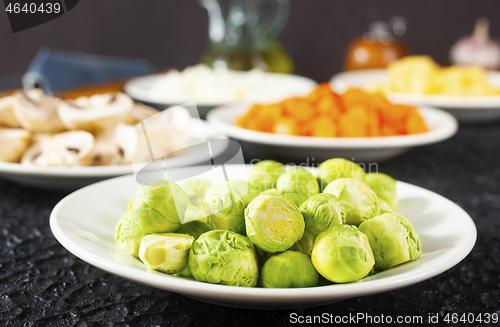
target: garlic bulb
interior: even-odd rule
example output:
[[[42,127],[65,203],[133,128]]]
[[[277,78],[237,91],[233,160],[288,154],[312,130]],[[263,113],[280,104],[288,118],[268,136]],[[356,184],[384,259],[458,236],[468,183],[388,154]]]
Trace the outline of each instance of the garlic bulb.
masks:
[[[450,58],[453,64],[464,65],[478,65],[488,69],[500,69],[500,44],[494,41],[489,38],[489,24],[488,20],[484,18],[480,18],[477,22],[473,34],[469,37],[464,37],[462,38],[454,44],[450,51]]]

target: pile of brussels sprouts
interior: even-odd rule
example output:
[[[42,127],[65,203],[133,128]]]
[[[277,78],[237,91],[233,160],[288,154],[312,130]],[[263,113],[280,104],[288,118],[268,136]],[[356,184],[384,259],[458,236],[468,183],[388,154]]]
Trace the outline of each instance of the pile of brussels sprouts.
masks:
[[[396,212],[396,181],[383,173],[365,173],[360,166],[348,160],[336,158],[321,163],[316,179],[307,169],[295,168],[286,171],[281,163],[269,160],[259,162],[251,170],[247,181],[235,179],[213,185],[204,180],[192,179],[180,185],[164,180],[157,180],[150,186],[141,186],[135,197],[127,205],[127,211],[116,225],[115,237],[121,249],[138,258],[151,269],[181,277],[189,277],[202,282],[245,287],[289,288],[317,286],[321,276],[326,280],[336,283],[352,282],[419,257],[422,251],[420,238],[409,220]]]

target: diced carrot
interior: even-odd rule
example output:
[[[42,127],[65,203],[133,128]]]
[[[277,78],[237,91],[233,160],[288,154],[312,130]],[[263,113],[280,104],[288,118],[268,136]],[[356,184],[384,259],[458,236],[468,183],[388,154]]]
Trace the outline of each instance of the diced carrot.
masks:
[[[367,125],[369,137],[370,136],[375,137],[382,136],[381,125],[382,127],[382,121],[380,116],[380,112],[373,110],[369,112],[368,127]]]
[[[345,137],[365,137],[369,136],[368,131],[367,124],[366,120],[360,119],[356,115],[352,115],[346,114],[341,117],[339,121],[339,131],[340,136]]]
[[[423,119],[415,107],[407,105],[391,104],[381,93],[371,94],[359,89],[350,89],[340,96],[333,91],[328,83],[320,85],[306,97],[295,97],[287,99],[279,103],[268,105],[253,105],[248,112],[237,120],[236,124],[241,127],[258,131],[284,134],[310,136],[339,137],[354,137],[387,136],[422,133],[428,130]]]
[[[407,134],[413,134],[424,133],[428,131],[428,129],[423,119],[418,112],[412,112],[408,117],[406,121],[406,130]]]
[[[271,133],[275,121],[282,117],[282,111],[283,111],[281,106],[277,104],[271,104],[273,105],[262,106],[257,115],[251,118],[259,121],[259,130],[262,131]]]
[[[337,119],[340,114],[341,114],[342,110],[338,99],[333,93],[324,96],[317,101],[316,104],[318,111],[319,114],[328,116],[331,119]]]
[[[394,136],[401,135],[396,128],[395,128],[391,125],[385,124],[387,125],[383,125],[381,131],[383,136]]]
[[[261,127],[258,120],[252,119],[250,120],[248,120],[246,124],[247,128],[252,130],[259,131],[264,131],[261,128]]]
[[[250,117],[256,117],[259,113],[263,106],[259,104],[255,104],[249,109],[245,116]]]
[[[354,119],[362,121],[367,121],[369,118],[369,114],[368,109],[364,106],[360,104],[355,104],[357,105],[352,106],[346,114]]]
[[[248,128],[247,119],[247,117],[245,116],[241,116],[243,117],[238,118],[236,123],[237,125],[238,126],[244,128]]]
[[[298,135],[299,130],[298,129],[298,125],[297,123],[294,119],[285,117],[281,118],[275,122],[273,128],[273,132],[279,134]]]
[[[383,94],[377,93],[375,93],[370,95],[370,100],[368,104],[369,105],[371,110],[380,110],[380,108],[391,104]]]
[[[308,101],[315,102],[320,101],[323,97],[328,96],[335,93],[334,92],[329,83],[323,83],[316,87],[307,97]]]
[[[317,114],[317,109],[310,102],[305,99],[301,98],[291,98],[293,99],[285,100],[284,103],[285,111],[292,117],[296,119],[297,121],[302,122],[308,121],[314,118]]]
[[[340,126],[340,136],[343,137],[367,137],[369,136],[366,129],[364,126],[356,125],[347,125],[345,124]]]
[[[311,136],[320,137],[336,137],[337,135],[337,127],[334,121],[327,116],[320,116],[318,117],[312,121],[312,129]]]
[[[341,95],[341,99],[344,105],[347,109],[356,104],[365,103],[367,97],[367,93],[360,89],[354,88],[350,88]]]
[[[314,120],[310,121],[309,121],[298,124],[298,134],[302,136],[312,136],[312,132],[314,127],[313,124]]]
[[[282,105],[278,104],[273,104],[269,105],[263,106],[262,107],[258,114],[258,117],[266,118],[278,118],[283,116],[283,113],[284,109]]]
[[[396,122],[398,123],[402,121],[408,113],[410,106],[397,104],[387,104],[386,106],[382,106],[381,108],[381,112],[383,121],[388,122]]]
[[[412,107],[405,105],[393,104],[389,104],[381,108],[381,113],[382,121],[384,125],[390,125],[397,131],[395,132],[402,135],[406,133],[406,128],[405,124],[406,118],[409,112]]]

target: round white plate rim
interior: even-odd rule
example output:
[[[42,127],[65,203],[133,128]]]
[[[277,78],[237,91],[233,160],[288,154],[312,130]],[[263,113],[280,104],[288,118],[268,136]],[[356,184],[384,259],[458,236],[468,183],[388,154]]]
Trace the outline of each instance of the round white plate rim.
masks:
[[[162,274],[151,273],[124,264],[100,257],[95,257],[91,252],[80,247],[68,236],[64,233],[59,225],[58,214],[65,202],[85,191],[89,188],[109,183],[113,183],[118,180],[132,178],[128,175],[115,178],[90,185],[74,192],[62,199],[54,208],[50,216],[50,227],[56,239],[70,252],[84,261],[99,268],[122,277],[144,284],[182,294],[189,294],[196,297],[202,287],[205,292],[214,292],[221,296],[229,296],[248,297],[248,301],[255,297],[264,296],[268,299],[284,301],[286,297],[292,295],[306,299],[314,299],[320,302],[338,300],[384,292],[412,285],[438,275],[451,268],[463,260],[474,247],[477,236],[477,231],[474,223],[470,216],[461,208],[453,202],[438,194],[423,188],[403,182],[398,181],[399,185],[412,188],[416,188],[423,192],[436,196],[454,206],[464,214],[464,220],[468,225],[471,234],[466,242],[454,247],[454,251],[447,253],[444,259],[426,266],[426,270],[417,269],[406,271],[396,275],[373,281],[363,281],[358,283],[340,284],[310,288],[288,289],[273,289],[236,287],[197,282]]]
[[[341,138],[297,136],[280,135],[244,129],[234,124],[229,124],[219,117],[229,116],[237,112],[243,112],[247,104],[240,103],[218,107],[209,112],[207,116],[207,120],[214,128],[227,135],[234,138],[255,143],[292,147],[305,146],[312,148],[335,149],[361,149],[394,148],[409,147],[435,143],[446,139],[454,135],[458,129],[458,123],[455,117],[445,111],[435,108],[422,106],[418,107],[420,112],[425,116],[441,118],[446,124],[436,129],[432,129],[428,132],[419,134],[396,136],[377,137]]]
[[[165,74],[159,73],[157,74],[146,75],[134,78],[126,82],[124,86],[124,92],[133,98],[145,102],[169,105],[175,105],[195,101],[198,106],[218,106],[227,104],[229,102],[205,101],[198,101],[195,99],[188,97],[180,97],[174,101],[170,102],[167,99],[152,95],[148,91],[143,89],[138,86],[142,83],[152,81],[153,81]],[[281,78],[294,79],[295,81],[303,83],[305,85],[309,83],[312,87],[318,84],[314,80],[304,76],[288,74],[266,73],[264,74],[269,74],[277,78]]]
[[[43,167],[23,165],[19,163],[0,162],[0,174],[4,174],[6,173],[31,176],[69,177],[78,178],[87,178],[98,177],[115,176],[133,173],[132,164],[120,165],[98,166],[72,167]],[[207,134],[207,139],[219,138],[226,139],[226,137],[217,133],[207,122],[200,120]],[[176,157],[170,158],[165,161],[166,165],[173,164],[177,161],[182,160],[183,156],[178,156]],[[198,161],[189,162],[190,165],[200,162]],[[198,119],[192,118],[194,120]]]
[[[500,95],[486,96],[463,96],[441,95],[432,95],[405,93],[400,92],[386,91],[385,93],[392,101],[399,102],[415,103],[442,108],[457,110],[477,109],[486,110],[494,110],[500,108]],[[336,90],[338,86],[347,87],[352,87],[356,86],[361,87],[366,86],[367,82],[347,82],[345,79],[351,80],[356,78],[370,80],[370,83],[375,82],[381,82],[385,80],[387,75],[386,69],[366,69],[346,72],[342,72],[333,76],[330,80],[331,85]],[[500,72],[492,71],[488,71],[489,75],[500,81]]]

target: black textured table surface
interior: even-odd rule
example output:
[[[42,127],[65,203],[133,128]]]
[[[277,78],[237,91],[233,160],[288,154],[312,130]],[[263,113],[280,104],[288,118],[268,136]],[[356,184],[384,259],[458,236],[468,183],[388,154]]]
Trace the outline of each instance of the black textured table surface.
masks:
[[[465,209],[475,221],[478,232],[477,244],[469,256],[456,266],[436,277],[409,287],[377,295],[351,299],[325,306],[307,309],[276,311],[259,311],[228,308],[205,303],[126,280],[89,265],[72,255],[55,240],[49,228],[49,215],[53,207],[65,194],[33,190],[0,179],[0,326],[93,326],[102,325],[131,326],[281,326],[293,323],[294,314],[301,316],[328,314],[339,316],[348,316],[359,312],[374,316],[423,316],[425,321],[429,315],[439,316],[441,326],[447,314],[500,314],[500,122],[484,124],[463,124],[455,137],[439,144],[415,149],[396,159],[379,165],[379,171],[387,173],[400,180],[421,186],[447,197]],[[244,154],[256,151],[254,146],[244,144]],[[485,325],[476,322],[470,325]],[[459,322],[450,325],[463,325]]]

